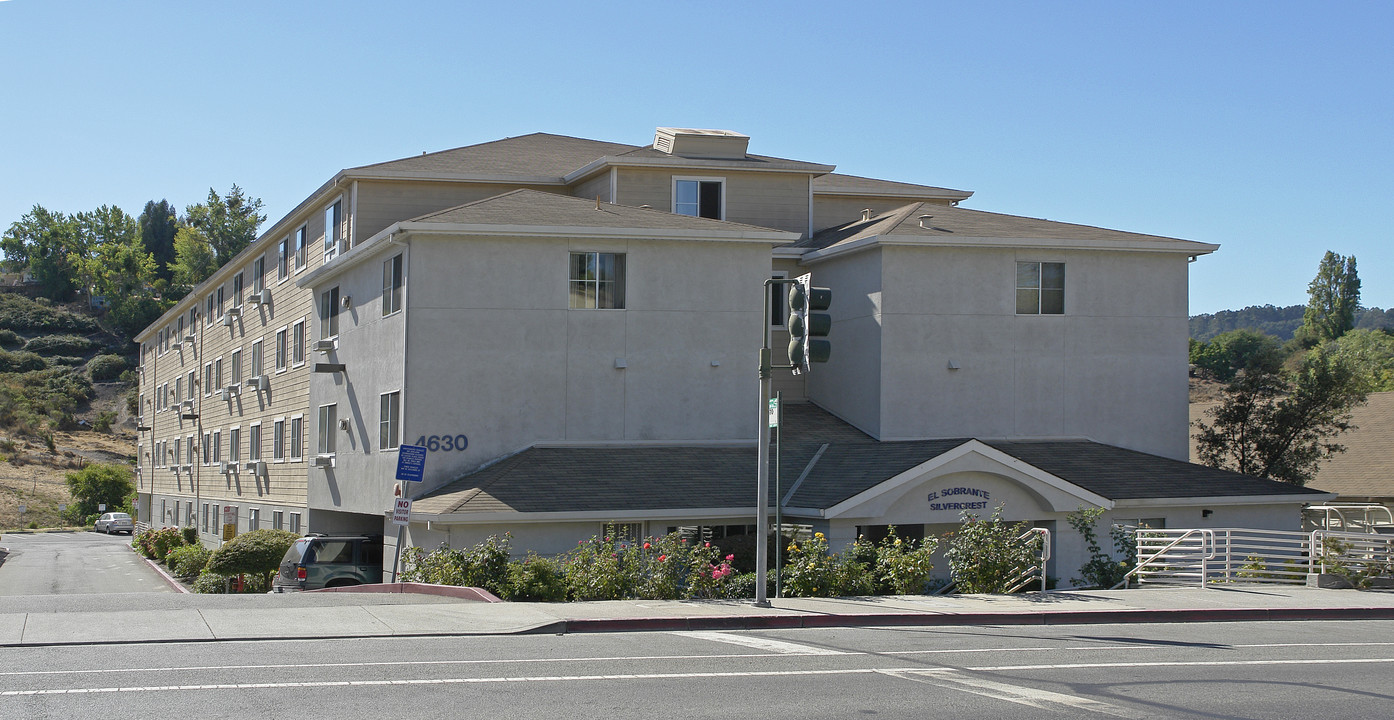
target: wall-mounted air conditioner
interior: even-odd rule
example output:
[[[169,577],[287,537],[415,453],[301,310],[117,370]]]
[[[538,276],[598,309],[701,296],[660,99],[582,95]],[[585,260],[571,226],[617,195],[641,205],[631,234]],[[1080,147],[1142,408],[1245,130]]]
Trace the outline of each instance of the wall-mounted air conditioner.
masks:
[[[182,342],[188,344],[192,345],[196,342],[196,337],[194,332],[191,331],[182,338]]]
[[[193,400],[185,400],[180,402],[180,405],[183,409],[191,412],[193,409]]]
[[[261,305],[270,304],[271,300],[271,293],[269,289],[264,289],[259,292],[252,293],[248,298],[248,302]]]
[[[234,315],[230,313],[223,315],[221,322],[222,326],[229,326],[229,327],[233,325]]]
[[[315,341],[313,348],[316,352],[327,353],[336,349],[336,342],[332,339],[327,339],[325,340],[319,340]]]
[[[224,401],[229,401],[233,398],[234,394],[229,391],[228,388],[223,388],[218,391],[218,396],[219,400]]]
[[[269,377],[262,375],[256,375],[248,378],[245,385],[254,390],[265,390],[269,389]]]
[[[229,473],[229,463],[225,462],[219,462],[219,472],[225,474]]]
[[[265,472],[266,468],[266,464],[265,461],[259,460],[249,460],[247,463],[247,472],[254,474],[259,475]]]
[[[192,474],[193,470],[193,464],[186,464],[182,466],[184,472]]]
[[[223,392],[231,395],[235,396],[240,394],[240,384],[231,384],[223,388]]]
[[[321,454],[315,456],[312,461],[313,465],[317,467],[325,468],[334,466],[334,454]]]
[[[241,305],[234,305],[227,310],[227,315],[224,317],[240,317],[242,310]]]

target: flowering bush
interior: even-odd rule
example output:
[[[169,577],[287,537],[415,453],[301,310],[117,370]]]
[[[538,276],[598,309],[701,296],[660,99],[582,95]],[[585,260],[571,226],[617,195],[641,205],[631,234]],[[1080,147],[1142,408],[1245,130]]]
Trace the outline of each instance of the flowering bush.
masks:
[[[1041,542],[1038,536],[1026,542],[1018,542],[1017,538],[1031,529],[1030,522],[1008,523],[1001,518],[1002,507],[998,506],[988,519],[979,519],[976,515],[966,511],[961,515],[962,523],[958,531],[950,535],[949,546],[945,553],[953,579],[959,591],[966,593],[1004,593],[1020,568],[1027,567],[1035,561]]]
[[[454,550],[444,544],[428,554],[420,547],[406,548],[403,553],[403,570],[400,576],[402,581],[483,588],[501,597],[506,596],[510,575],[509,564],[511,535],[505,533],[503,537],[491,536],[470,549]]]
[[[133,546],[145,556],[158,562],[165,562],[167,556],[170,551],[185,544],[181,529],[177,527],[166,527],[155,530],[149,530],[136,536],[133,540]]]
[[[171,551],[167,557],[167,563],[175,575],[181,577],[193,577],[205,570],[212,552],[200,544],[191,544],[179,547]]]
[[[560,602],[566,599],[566,587],[561,564],[554,559],[542,557],[531,552],[523,561],[510,563],[508,567],[508,583],[504,594],[498,595],[503,599],[513,601]]]
[[[925,593],[932,579],[933,564],[931,559],[939,544],[938,538],[927,538],[918,543],[912,539],[902,539],[896,535],[895,528],[891,525],[887,535],[876,549],[875,571],[877,592],[897,595]]]

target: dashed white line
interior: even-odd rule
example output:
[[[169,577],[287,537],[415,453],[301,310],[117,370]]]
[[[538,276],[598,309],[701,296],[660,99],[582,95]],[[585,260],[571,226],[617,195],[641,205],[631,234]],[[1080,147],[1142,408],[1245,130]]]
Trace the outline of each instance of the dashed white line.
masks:
[[[715,631],[678,631],[670,634],[686,637],[738,645],[764,651],[787,655],[816,656],[863,654],[859,652],[848,652],[755,636],[740,635]]]

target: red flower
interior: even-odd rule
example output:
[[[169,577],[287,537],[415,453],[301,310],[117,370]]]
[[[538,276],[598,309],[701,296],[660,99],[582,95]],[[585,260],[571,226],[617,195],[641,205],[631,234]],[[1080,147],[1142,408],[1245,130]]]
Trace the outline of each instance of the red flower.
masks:
[[[643,545],[643,549],[647,550],[652,549],[651,543],[647,542],[646,541]]]
[[[666,554],[662,555],[661,555],[657,558],[658,562],[665,562],[666,560]]]
[[[709,542],[704,542],[704,547],[709,548],[711,547],[711,543]]]

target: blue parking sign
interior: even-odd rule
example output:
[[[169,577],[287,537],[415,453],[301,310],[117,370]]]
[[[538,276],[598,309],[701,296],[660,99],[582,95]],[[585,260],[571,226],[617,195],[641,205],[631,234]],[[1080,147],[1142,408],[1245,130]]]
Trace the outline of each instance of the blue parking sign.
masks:
[[[424,466],[427,453],[427,448],[423,446],[403,444],[399,446],[399,457],[395,480],[422,482],[424,473]]]

